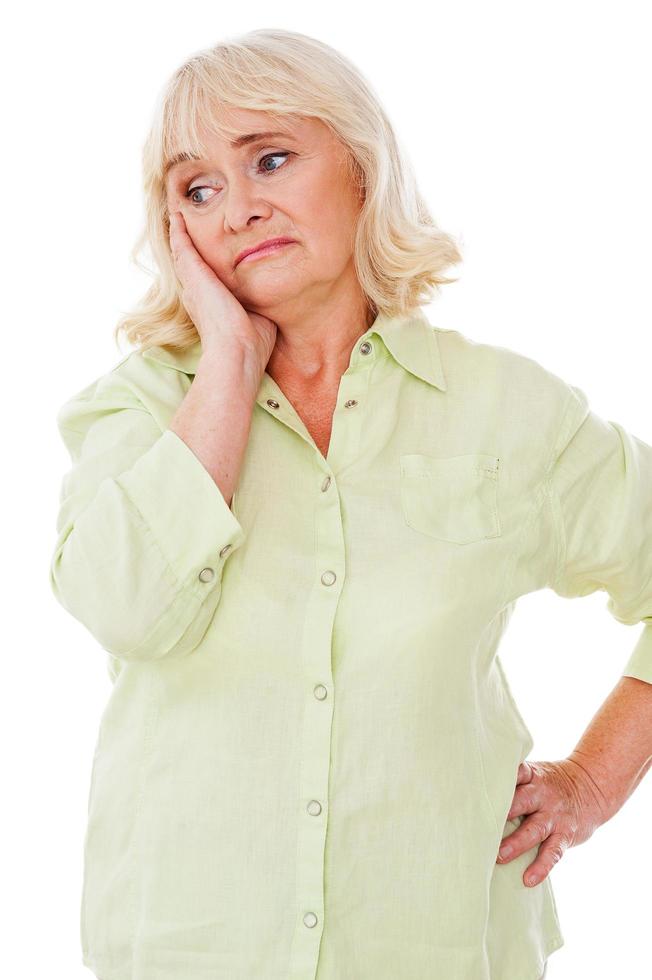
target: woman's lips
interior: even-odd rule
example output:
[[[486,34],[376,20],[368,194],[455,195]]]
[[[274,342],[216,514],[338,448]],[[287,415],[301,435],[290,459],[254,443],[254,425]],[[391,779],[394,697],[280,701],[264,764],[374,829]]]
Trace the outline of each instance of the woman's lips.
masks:
[[[246,262],[272,253],[280,249],[297,243],[293,242],[282,242],[280,243],[274,243],[259,249],[244,256],[238,263],[238,266]]]

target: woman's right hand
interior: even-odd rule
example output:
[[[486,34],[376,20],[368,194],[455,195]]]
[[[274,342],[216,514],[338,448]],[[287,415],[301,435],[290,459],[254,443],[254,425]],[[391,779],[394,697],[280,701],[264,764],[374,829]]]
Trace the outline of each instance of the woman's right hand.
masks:
[[[170,246],[176,273],[181,283],[183,304],[200,335],[202,354],[215,350],[225,351],[239,345],[253,360],[255,368],[262,377],[276,342],[277,327],[274,321],[260,314],[246,310],[200,255],[188,233],[181,211],[170,213]]]

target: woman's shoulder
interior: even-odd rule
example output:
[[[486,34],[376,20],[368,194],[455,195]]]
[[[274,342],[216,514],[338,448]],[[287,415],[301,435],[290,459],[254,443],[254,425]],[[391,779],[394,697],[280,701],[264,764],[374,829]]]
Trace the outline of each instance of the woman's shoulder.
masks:
[[[533,459],[537,465],[554,457],[567,440],[570,433],[576,431],[590,411],[589,398],[584,389],[568,379],[556,368],[523,351],[472,336],[459,330],[437,327],[437,340],[442,364],[448,387],[448,395],[459,402],[459,411],[464,417],[484,422],[488,427],[501,432],[504,438],[505,454],[511,448],[525,466],[528,459]]]
[[[145,350],[135,349],[126,353],[108,369],[69,395],[57,410],[57,421],[58,429],[81,432],[99,415],[126,409],[134,409],[150,412],[164,429],[190,386],[192,374],[183,368],[189,367],[188,356],[184,351],[174,352],[162,347],[151,347]]]
[[[508,418],[530,420],[537,417],[541,423],[548,417],[553,425],[574,409],[582,413],[588,400],[584,391],[566,378],[558,369],[523,351],[476,337],[460,330],[435,327],[444,370],[449,384],[470,397],[475,396],[507,414]]]

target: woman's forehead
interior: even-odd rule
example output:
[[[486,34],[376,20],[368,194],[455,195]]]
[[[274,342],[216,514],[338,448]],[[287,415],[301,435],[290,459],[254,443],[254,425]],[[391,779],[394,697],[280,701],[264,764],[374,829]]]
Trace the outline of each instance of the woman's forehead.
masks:
[[[228,143],[234,150],[253,144],[274,139],[283,139],[288,142],[297,142],[298,138],[287,131],[279,130],[266,130],[262,131],[239,133],[232,139],[226,138]],[[166,173],[185,163],[193,161],[202,162],[209,162],[211,146],[222,141],[214,136],[205,140],[205,153],[197,152],[190,150],[180,150],[172,154],[166,165]]]
[[[314,120],[294,114],[257,110],[242,109],[228,106],[206,106],[198,105],[196,117],[188,120],[189,126],[178,126],[178,130],[185,130],[187,134],[193,133],[204,142],[208,143],[216,138],[229,141],[233,141],[250,133],[271,131],[297,135],[304,131]]]
[[[175,146],[171,148],[165,164],[165,174],[187,162],[209,162],[213,150],[227,145],[236,150],[260,142],[282,139],[288,142],[298,143],[309,137],[319,123],[317,119],[280,118],[266,113],[248,113],[249,119],[242,119],[237,126],[231,118],[228,125],[224,125],[221,119],[215,121],[215,129],[205,126],[197,131],[194,137],[189,133],[179,134]]]

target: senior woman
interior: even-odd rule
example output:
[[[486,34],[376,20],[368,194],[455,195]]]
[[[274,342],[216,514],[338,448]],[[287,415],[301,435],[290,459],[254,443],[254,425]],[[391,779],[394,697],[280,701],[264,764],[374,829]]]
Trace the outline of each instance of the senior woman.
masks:
[[[585,393],[524,355],[431,324],[420,308],[461,253],[432,220],[376,96],[350,62],[318,40],[281,30],[260,30],[191,56],[167,84],[144,150],[147,233],[159,274],[140,307],[120,324],[137,348],[61,406],[57,422],[74,464],[64,479],[50,582],[58,599],[108,653],[112,691],[101,720],[91,776],[81,926],[84,963],[103,980],[539,980],[549,954],[564,944],[548,873],[567,847],[582,843],[619,809],[647,769],[652,750],[652,447],[590,411]],[[604,589],[617,621],[644,626],[622,677],[569,758],[550,762],[525,761],[534,741],[512,698],[496,649],[519,596],[546,587],[569,597]]]

